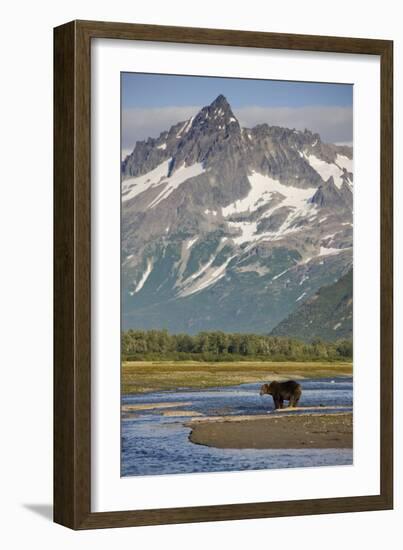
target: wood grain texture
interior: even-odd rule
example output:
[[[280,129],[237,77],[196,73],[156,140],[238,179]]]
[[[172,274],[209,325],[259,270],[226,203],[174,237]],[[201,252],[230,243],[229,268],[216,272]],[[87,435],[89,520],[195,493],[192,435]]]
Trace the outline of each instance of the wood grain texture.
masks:
[[[84,44],[78,35],[76,25],[71,23],[55,29],[54,42],[55,49],[54,122],[55,143],[54,156],[54,280],[54,464],[54,518],[56,522],[77,528],[88,514],[90,507],[90,356],[91,343],[90,338],[91,319],[90,258],[90,85],[89,44]]]
[[[390,41],[369,39],[276,33],[248,31],[182,27],[135,24],[93,21],[75,21],[81,31],[92,38],[106,38],[168,42],[248,47],[330,52],[368,54],[382,55]]]
[[[380,359],[381,367],[381,487],[381,493],[389,503],[391,508],[393,507],[393,42],[388,42],[381,57],[381,183],[381,282],[381,355]]]
[[[75,164],[74,135],[74,26],[71,24],[55,32],[54,41],[54,268],[54,520],[68,526],[74,525],[75,493],[74,489],[76,464],[75,449],[75,385],[74,294],[74,170]]]
[[[393,505],[393,290],[392,206],[393,202],[393,43],[389,41],[351,38],[281,34],[210,29],[171,27],[85,21],[74,21],[56,28],[54,32],[54,355],[54,521],[74,529],[83,529],[226,520],[391,509]],[[95,513],[91,512],[91,290],[90,282],[91,266],[90,84],[91,38],[105,38],[314,51],[379,55],[381,59],[381,363],[381,484],[379,495],[293,501]]]

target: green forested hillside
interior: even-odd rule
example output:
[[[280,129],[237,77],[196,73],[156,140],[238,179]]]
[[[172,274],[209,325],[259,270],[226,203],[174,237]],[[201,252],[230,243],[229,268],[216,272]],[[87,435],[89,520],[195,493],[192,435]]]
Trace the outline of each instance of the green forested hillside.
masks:
[[[278,325],[271,333],[272,335],[296,338],[306,341],[311,341],[315,338],[320,338],[326,341],[334,341],[342,339],[352,339],[353,311],[353,274],[351,270],[334,284],[323,287],[315,294],[304,302],[290,315]]]

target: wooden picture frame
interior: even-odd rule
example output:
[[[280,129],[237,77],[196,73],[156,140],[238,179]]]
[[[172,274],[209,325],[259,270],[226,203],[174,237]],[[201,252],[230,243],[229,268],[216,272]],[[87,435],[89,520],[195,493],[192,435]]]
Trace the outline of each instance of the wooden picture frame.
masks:
[[[73,529],[86,529],[287,516],[391,509],[393,505],[393,418],[392,413],[393,355],[393,252],[392,220],[393,148],[393,42],[384,40],[280,34],[226,30],[83,21],[73,21],[54,29],[54,354],[54,521]],[[381,70],[381,371],[381,452],[380,491],[378,495],[274,502],[204,506],[163,509],[91,512],[91,394],[90,390],[91,326],[91,270],[90,223],[91,219],[90,168],[91,162],[90,123],[91,43],[93,38],[104,38],[277,49],[360,54],[380,56]]]

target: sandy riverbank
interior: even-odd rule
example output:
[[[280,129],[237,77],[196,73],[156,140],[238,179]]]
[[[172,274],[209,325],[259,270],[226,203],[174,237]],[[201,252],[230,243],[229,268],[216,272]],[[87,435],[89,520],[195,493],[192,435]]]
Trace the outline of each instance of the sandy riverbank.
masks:
[[[313,414],[258,416],[228,417],[218,417],[200,420],[196,420],[186,424],[192,430],[189,436],[190,441],[197,444],[220,448],[248,449],[293,449],[314,448],[318,449],[345,448],[352,448],[352,412],[329,414]]]

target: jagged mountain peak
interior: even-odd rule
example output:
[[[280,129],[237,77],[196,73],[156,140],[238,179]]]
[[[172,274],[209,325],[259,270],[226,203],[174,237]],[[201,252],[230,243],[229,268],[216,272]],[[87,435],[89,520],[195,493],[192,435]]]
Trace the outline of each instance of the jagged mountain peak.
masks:
[[[234,117],[232,110],[232,109],[227,99],[224,95],[220,94],[207,106],[206,106],[210,111],[211,112],[216,112],[221,111],[223,115],[228,114],[229,114]]]
[[[229,103],[227,99],[223,94],[219,94],[215,99],[210,105],[213,106],[226,106],[230,107]]]
[[[224,95],[220,94],[215,100],[208,105],[202,108],[197,114],[192,121],[192,127],[209,127],[213,131],[222,131],[227,130],[229,125],[236,127],[240,132],[240,126],[238,121],[234,114],[230,105]]]
[[[352,199],[351,188],[343,182],[340,188],[335,183],[334,177],[330,176],[326,182],[319,186],[319,187],[313,196],[311,202],[323,208],[346,208],[351,209],[352,205]]]

